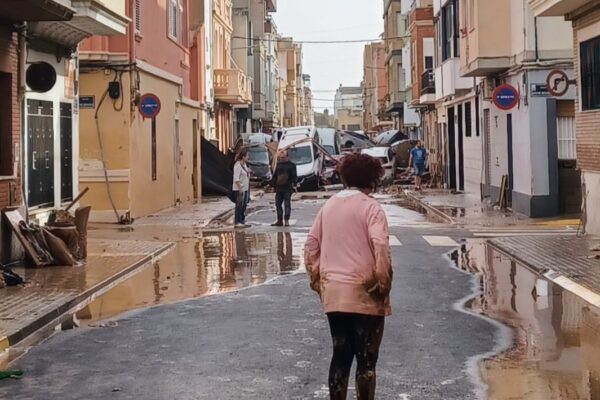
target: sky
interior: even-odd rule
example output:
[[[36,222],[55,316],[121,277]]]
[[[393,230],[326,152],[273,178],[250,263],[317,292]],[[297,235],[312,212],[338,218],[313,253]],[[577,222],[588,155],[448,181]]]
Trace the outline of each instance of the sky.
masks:
[[[291,36],[297,41],[347,40],[378,39],[383,32],[383,0],[277,0],[277,11],[274,16],[280,35]],[[321,112],[325,108],[332,110],[335,91],[340,84],[347,86],[359,86],[362,80],[364,43],[354,43],[350,44],[303,44],[304,56],[303,63],[304,73],[311,74],[313,95],[315,99],[324,99],[328,101],[314,100],[315,111]]]

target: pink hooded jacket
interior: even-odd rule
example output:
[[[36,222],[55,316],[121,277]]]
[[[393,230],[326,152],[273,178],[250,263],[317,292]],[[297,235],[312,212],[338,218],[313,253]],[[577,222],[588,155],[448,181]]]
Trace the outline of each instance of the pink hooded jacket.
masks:
[[[325,312],[342,312],[381,316],[391,315],[391,308],[389,298],[393,276],[387,219],[383,210],[377,201],[357,190],[345,190],[328,200],[319,213],[309,234],[304,253],[306,267],[311,283],[311,288],[320,294]]]

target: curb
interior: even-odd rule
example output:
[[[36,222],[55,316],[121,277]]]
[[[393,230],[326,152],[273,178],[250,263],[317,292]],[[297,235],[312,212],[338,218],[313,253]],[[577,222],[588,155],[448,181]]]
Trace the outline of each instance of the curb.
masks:
[[[409,192],[405,190],[403,192],[406,197],[415,202],[424,208],[429,212],[435,215],[449,223],[455,226],[456,222],[452,217],[436,208],[418,197]]]
[[[114,287],[138,273],[143,267],[161,257],[174,247],[176,243],[167,243],[153,253],[146,256],[110,277],[88,289],[78,294],[71,299],[53,309],[24,326],[17,331],[5,337],[0,337],[0,353],[17,346],[30,346],[45,338],[53,331],[55,327],[63,322],[69,317],[89,304],[97,298],[106,293]]]

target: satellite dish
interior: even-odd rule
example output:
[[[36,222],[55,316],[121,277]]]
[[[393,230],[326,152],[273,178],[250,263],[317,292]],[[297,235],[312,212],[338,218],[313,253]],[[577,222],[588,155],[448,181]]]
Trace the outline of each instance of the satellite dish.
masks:
[[[36,92],[42,93],[47,92],[53,88],[57,79],[57,73],[53,66],[45,62],[38,62],[30,64],[26,72],[26,82],[30,89]]]

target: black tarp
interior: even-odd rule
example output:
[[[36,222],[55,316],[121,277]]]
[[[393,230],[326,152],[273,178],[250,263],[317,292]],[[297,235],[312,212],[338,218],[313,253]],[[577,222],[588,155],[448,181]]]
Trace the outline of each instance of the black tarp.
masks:
[[[203,195],[218,195],[227,196],[232,188],[233,176],[232,165],[233,157],[229,157],[220,152],[218,148],[204,138],[202,138],[201,147],[202,188]]]

